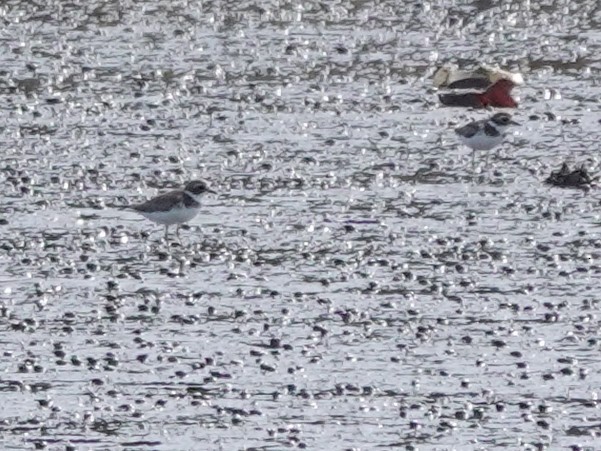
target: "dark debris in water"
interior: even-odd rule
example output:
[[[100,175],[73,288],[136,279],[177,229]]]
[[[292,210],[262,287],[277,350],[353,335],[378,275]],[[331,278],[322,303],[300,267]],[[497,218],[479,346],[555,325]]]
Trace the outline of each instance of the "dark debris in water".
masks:
[[[545,181],[545,183],[553,186],[565,188],[575,188],[588,190],[596,186],[596,182],[598,177],[590,175],[584,165],[571,169],[565,161],[559,170],[553,171]]]

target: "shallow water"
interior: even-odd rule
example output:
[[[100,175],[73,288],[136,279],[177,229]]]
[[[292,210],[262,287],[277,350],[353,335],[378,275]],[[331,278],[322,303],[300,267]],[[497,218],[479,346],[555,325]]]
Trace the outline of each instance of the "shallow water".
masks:
[[[3,207],[0,213],[0,323],[4,331],[0,385],[5,406],[0,421],[3,449],[427,449],[595,449],[599,433],[597,393],[600,385],[598,295],[601,249],[597,192],[549,188],[542,181],[564,161],[596,170],[599,135],[599,11],[595,2],[510,2],[346,2],[335,3],[167,2],[6,2],[1,5],[3,64],[0,75]],[[483,154],[472,169],[470,151],[458,145],[452,130],[459,124],[489,113],[440,107],[429,78],[437,66],[451,59],[462,64],[496,63],[525,73],[517,119],[522,123],[485,168]],[[220,195],[207,197],[201,214],[182,231],[181,242],[162,242],[163,229],[119,207],[137,202],[197,177],[208,178]]]

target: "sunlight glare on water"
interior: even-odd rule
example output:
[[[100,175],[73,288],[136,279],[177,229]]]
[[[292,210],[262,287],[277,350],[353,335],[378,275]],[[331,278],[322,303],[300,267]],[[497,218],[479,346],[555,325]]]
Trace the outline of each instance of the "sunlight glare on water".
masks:
[[[407,2],[400,1],[271,3],[212,1],[35,2],[10,0],[0,6],[3,65],[0,72],[3,207],[0,211],[0,323],[3,327],[2,376],[4,407],[0,423],[4,449],[421,449],[595,449],[598,439],[597,394],[600,381],[598,308],[599,206],[596,191],[551,188],[542,181],[564,162],[596,172],[599,135],[599,16],[595,2]],[[492,113],[441,106],[430,76],[446,61],[470,68],[483,62],[523,73],[526,83],[515,90],[521,104],[513,115],[522,125],[512,130],[503,146],[471,164],[471,151],[459,144],[454,128]],[[162,228],[126,208],[198,178],[208,179],[217,193],[204,196],[201,213],[167,243]]]

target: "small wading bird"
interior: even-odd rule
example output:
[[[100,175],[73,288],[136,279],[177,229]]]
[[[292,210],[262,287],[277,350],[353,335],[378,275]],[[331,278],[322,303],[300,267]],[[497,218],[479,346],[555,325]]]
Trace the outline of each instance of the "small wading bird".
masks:
[[[488,119],[476,121],[455,129],[455,132],[466,146],[472,149],[472,167],[475,162],[475,154],[477,150],[490,150],[499,145],[503,142],[507,128],[512,125],[520,125],[512,119],[508,113],[497,113]],[[488,167],[488,154],[487,152],[486,164]]]
[[[141,204],[129,207],[146,218],[158,224],[165,225],[165,240],[168,241],[168,230],[170,225],[176,225],[176,234],[179,240],[179,226],[193,219],[200,212],[200,198],[203,194],[208,193],[216,194],[216,192],[210,189],[207,182],[203,180],[195,180],[187,183],[183,190],[175,190],[153,198]]]

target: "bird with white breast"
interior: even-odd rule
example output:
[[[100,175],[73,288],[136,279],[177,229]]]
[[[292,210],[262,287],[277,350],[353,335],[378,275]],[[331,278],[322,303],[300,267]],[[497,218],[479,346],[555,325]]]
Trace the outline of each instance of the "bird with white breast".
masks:
[[[165,240],[168,241],[168,234],[169,226],[176,225],[176,234],[179,240],[179,226],[187,222],[196,217],[200,210],[201,205],[200,200],[203,195],[207,193],[218,194],[210,188],[208,182],[201,180],[195,180],[187,183],[183,190],[174,190],[151,199],[143,203],[129,207],[146,218],[158,224],[165,225]]]
[[[493,115],[489,119],[474,121],[455,129],[455,132],[459,138],[465,145],[473,150],[472,157],[472,165],[474,165],[475,159],[475,154],[477,150],[488,151],[498,146],[503,142],[507,129],[513,125],[521,125],[512,119],[511,115],[507,113],[501,112]],[[486,163],[488,165],[488,153]]]

